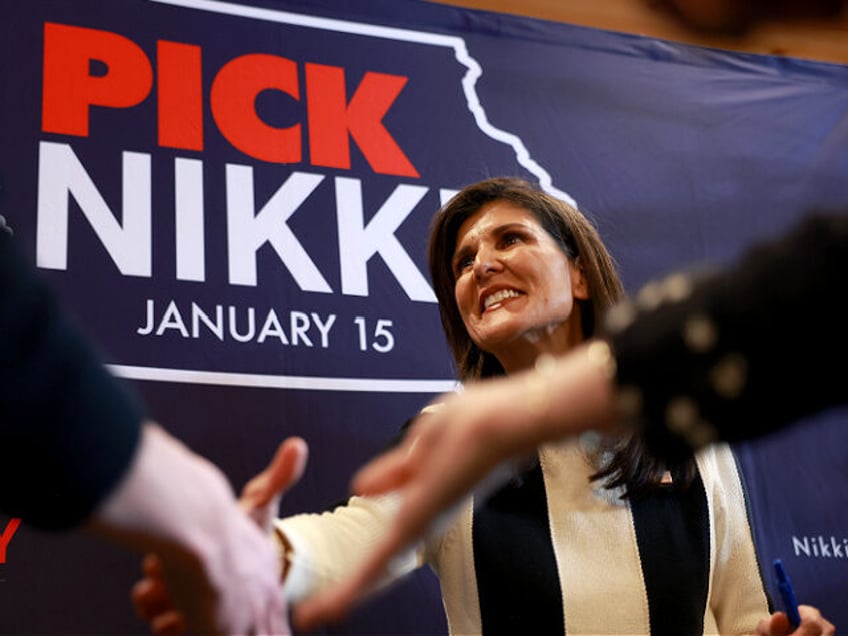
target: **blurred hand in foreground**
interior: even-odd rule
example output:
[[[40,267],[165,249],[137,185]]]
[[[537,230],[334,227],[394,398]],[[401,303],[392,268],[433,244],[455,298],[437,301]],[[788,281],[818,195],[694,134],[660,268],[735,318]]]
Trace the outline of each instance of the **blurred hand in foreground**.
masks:
[[[263,549],[261,567],[272,572],[269,580],[262,579],[263,589],[257,593],[257,582],[251,578],[252,572],[250,551],[243,546],[236,545],[228,558],[233,561],[234,572],[221,571],[226,583],[218,592],[218,596],[231,595],[240,605],[244,614],[254,613],[264,597],[270,596],[275,606],[274,620],[260,623],[242,620],[222,622],[222,629],[210,620],[209,609],[198,611],[194,606],[197,602],[187,603],[182,599],[195,593],[193,587],[183,588],[182,581],[175,575],[167,555],[157,551],[147,554],[142,564],[143,578],[133,587],[132,601],[139,616],[148,622],[153,633],[162,636],[177,636],[191,630],[198,633],[227,634],[290,634],[286,614],[286,604],[280,584],[280,565],[278,552],[271,538],[273,520],[276,516],[281,496],[299,480],[305,468],[308,452],[305,442],[299,438],[288,438],[280,446],[268,467],[249,481],[244,488],[238,504],[233,498],[233,507],[237,515],[254,534],[261,538],[267,549]]]

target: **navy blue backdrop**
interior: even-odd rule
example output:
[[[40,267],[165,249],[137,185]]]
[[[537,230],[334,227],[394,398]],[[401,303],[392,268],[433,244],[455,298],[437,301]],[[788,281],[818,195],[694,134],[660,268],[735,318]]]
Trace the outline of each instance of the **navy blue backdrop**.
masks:
[[[264,464],[285,435],[302,435],[312,447],[307,476],[283,502],[282,513],[321,509],[344,496],[351,472],[385,443],[405,419],[455,382],[424,263],[424,240],[433,212],[456,188],[491,175],[521,174],[572,200],[596,221],[630,291],[678,266],[732,260],[751,240],[775,234],[815,206],[848,206],[848,67],[718,51],[630,35],[411,1],[256,0],[230,3],[207,0],[35,0],[6,7],[0,25],[3,89],[0,95],[0,173],[5,184],[0,207],[22,244],[103,351],[112,368],[135,386],[163,425],[223,468],[237,490]],[[848,437],[845,411],[836,409],[775,438],[737,448],[750,490],[761,562],[783,557],[802,600],[818,606],[838,625],[848,625],[843,596],[848,572]],[[0,634],[145,634],[148,628],[132,615],[127,593],[138,572],[138,558],[78,536],[49,536],[22,527],[10,540],[0,568]],[[326,634],[429,634],[446,632],[436,582],[430,571],[421,571]]]

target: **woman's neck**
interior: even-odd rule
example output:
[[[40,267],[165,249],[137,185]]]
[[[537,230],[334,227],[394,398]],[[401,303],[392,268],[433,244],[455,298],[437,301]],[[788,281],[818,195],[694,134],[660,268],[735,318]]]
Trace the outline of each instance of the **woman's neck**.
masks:
[[[526,332],[520,337],[506,346],[500,352],[493,352],[498,359],[507,374],[519,372],[533,367],[540,356],[547,355],[557,356],[565,353],[584,341],[582,330],[579,326],[573,327],[573,320],[554,325],[548,325]]]

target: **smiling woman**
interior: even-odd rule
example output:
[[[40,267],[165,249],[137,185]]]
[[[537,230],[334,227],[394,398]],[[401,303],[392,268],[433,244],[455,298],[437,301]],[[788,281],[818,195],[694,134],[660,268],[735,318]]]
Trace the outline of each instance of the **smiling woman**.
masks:
[[[623,292],[614,263],[596,230],[583,214],[571,206],[523,180],[500,178],[469,185],[448,202],[435,218],[429,241],[430,276],[438,299],[443,327],[456,362],[460,379],[466,381],[532,366],[536,357],[542,353],[555,353],[591,336],[595,331],[600,317]],[[515,304],[521,311],[501,312],[520,321],[511,341],[498,349],[501,354],[520,361],[505,369],[505,361],[484,343],[474,341],[475,329],[484,316],[483,307],[473,308],[486,300],[480,295],[511,288],[519,294],[535,293]],[[521,285],[536,285],[534,291]],[[543,333],[551,337],[537,341]],[[569,336],[562,341],[567,328]]]
[[[387,584],[427,562],[438,574],[450,631],[455,634],[504,633],[641,633],[732,634],[753,633],[758,620],[768,616],[767,598],[757,568],[744,497],[732,454],[727,447],[717,447],[664,464],[643,450],[639,435],[624,435],[592,443],[582,441],[541,445],[507,484],[487,499],[465,501],[445,533],[436,532],[395,561],[381,583]],[[606,310],[623,295],[614,263],[592,223],[578,210],[523,179],[495,178],[466,186],[436,213],[429,241],[430,272],[459,377],[468,384],[528,368],[554,354],[571,350],[595,333]],[[330,513],[298,515],[275,521],[275,531],[281,547],[286,592],[291,602],[301,602],[354,573],[390,526],[400,500],[393,497],[354,497]],[[143,614],[154,619],[168,608],[160,596],[149,593],[135,599]],[[529,410],[539,405],[530,385],[524,399]],[[427,426],[429,415],[421,415],[413,431]],[[496,452],[498,439],[486,440],[484,446]]]
[[[484,206],[460,226],[454,260],[456,302],[470,336],[480,347],[496,356],[508,372],[527,368],[534,363],[540,350],[566,351],[582,340],[579,305],[575,306],[574,299],[588,300],[587,286],[573,257],[569,257],[541,227],[530,212],[507,202],[494,202]],[[562,293],[569,288],[572,293]]]

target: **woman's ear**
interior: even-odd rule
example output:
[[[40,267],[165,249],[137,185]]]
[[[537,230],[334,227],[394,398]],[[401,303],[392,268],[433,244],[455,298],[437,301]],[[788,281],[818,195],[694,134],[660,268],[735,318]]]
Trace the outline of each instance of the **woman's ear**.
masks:
[[[571,282],[571,289],[572,295],[575,299],[586,300],[590,299],[588,284],[587,280],[584,274],[583,267],[579,256],[569,261],[569,265]]]

